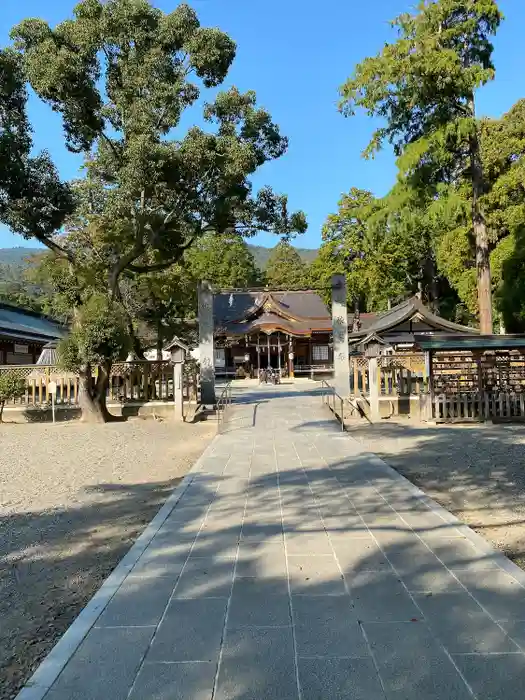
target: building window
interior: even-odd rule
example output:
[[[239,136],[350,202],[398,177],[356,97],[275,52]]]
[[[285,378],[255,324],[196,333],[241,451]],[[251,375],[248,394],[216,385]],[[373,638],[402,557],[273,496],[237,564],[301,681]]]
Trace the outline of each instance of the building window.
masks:
[[[313,345],[312,348],[312,357],[313,361],[329,361],[329,349],[328,345]]]

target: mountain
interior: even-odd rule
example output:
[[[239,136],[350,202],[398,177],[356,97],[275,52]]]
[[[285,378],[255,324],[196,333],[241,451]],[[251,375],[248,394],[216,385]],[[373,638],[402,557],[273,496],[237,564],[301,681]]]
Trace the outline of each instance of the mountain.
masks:
[[[18,247],[14,248],[0,248],[0,267],[19,268],[24,267],[27,263],[27,259],[42,252],[42,248],[31,248]],[[261,246],[248,244],[248,247],[255,259],[256,264],[259,269],[264,270],[268,261],[272,249]],[[312,262],[318,254],[316,249],[297,248],[297,250],[303,260],[308,263]]]
[[[248,248],[254,257],[257,267],[261,270],[265,269],[272,250],[272,248],[248,244]],[[296,248],[297,251],[305,263],[311,263],[317,256],[318,250],[316,249]]]
[[[22,267],[27,264],[26,260],[32,256],[37,254],[41,254],[43,250],[42,248],[36,248],[16,247],[14,248],[0,248],[0,265],[18,267]]]

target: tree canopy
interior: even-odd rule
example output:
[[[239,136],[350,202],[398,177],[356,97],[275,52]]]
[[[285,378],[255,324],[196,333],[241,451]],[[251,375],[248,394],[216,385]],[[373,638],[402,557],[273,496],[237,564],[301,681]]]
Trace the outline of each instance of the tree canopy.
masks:
[[[265,271],[265,277],[269,286],[276,288],[285,288],[292,289],[303,288],[308,285],[307,265],[303,261],[300,255],[290,243],[284,240],[275,246],[270,255]]]
[[[286,195],[275,194],[268,186],[254,193],[250,178],[264,163],[284,155],[288,143],[266,109],[257,106],[255,92],[242,93],[234,87],[217,93],[202,109],[203,127],[180,128],[184,111],[196,106],[203,90],[222,85],[237,51],[234,42],[218,29],[201,27],[196,12],[184,3],[169,14],[153,7],[148,0],[83,0],[74,8],[73,17],[52,28],[42,19],[27,19],[12,30],[13,46],[0,50],[0,221],[25,238],[36,239],[67,264],[58,266],[69,278],[73,309],[85,304],[85,295],[74,286],[104,290],[111,302],[122,305],[125,284],[135,276],[166,270],[183,260],[184,253],[201,237],[212,234],[252,236],[261,230],[288,237],[307,229],[303,212],[289,213]],[[34,153],[27,104],[29,88],[62,117],[65,147],[84,156],[84,178],[73,182],[63,182],[48,153]],[[88,380],[84,388],[87,393],[93,364],[87,356],[79,359]],[[75,323],[92,322],[91,314],[75,314]]]
[[[392,144],[399,161],[400,176],[409,185],[431,198],[440,185],[464,181],[471,211],[470,227],[475,243],[479,316],[482,331],[492,333],[492,311],[488,230],[482,200],[486,188],[481,153],[480,132],[475,109],[475,90],[494,77],[491,37],[496,31],[502,18],[495,0],[421,0],[415,13],[403,13],[391,23],[398,33],[397,41],[386,44],[377,56],[365,59],[341,88],[341,108],[346,115],[352,115],[358,107],[383,120],[383,124],[375,131],[365,153],[366,157],[372,155],[387,141]]]

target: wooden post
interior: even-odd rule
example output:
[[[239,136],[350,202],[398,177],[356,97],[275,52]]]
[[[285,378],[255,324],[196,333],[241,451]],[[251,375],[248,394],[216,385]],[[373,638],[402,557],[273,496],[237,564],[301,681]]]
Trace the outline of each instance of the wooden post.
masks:
[[[174,417],[176,421],[182,421],[184,417],[183,410],[183,390],[182,377],[183,363],[178,362],[174,364],[173,371],[174,401]]]

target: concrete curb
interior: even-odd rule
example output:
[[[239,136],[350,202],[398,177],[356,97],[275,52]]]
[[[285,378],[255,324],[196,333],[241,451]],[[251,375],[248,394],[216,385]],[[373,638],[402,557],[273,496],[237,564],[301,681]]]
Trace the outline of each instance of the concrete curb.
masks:
[[[40,664],[34,673],[17,695],[14,700],[42,700],[45,696],[115,594],[165,521],[173,510],[199,470],[202,462],[211,450],[217,438],[215,435],[203,453],[172,493],[129,550],[85,607],[81,611],[67,630]]]
[[[383,468],[387,467],[394,475],[396,480],[402,482],[404,487],[416,498],[423,503],[434,513],[440,517],[447,523],[453,526],[480,551],[484,554],[491,556],[495,564],[515,579],[525,589],[525,571],[515,564],[501,552],[493,547],[488,541],[431,498],[427,494],[401,474],[385,461],[376,455],[365,450],[363,454],[369,455],[370,461],[375,462]],[[348,436],[360,446],[362,445],[355,438]]]

